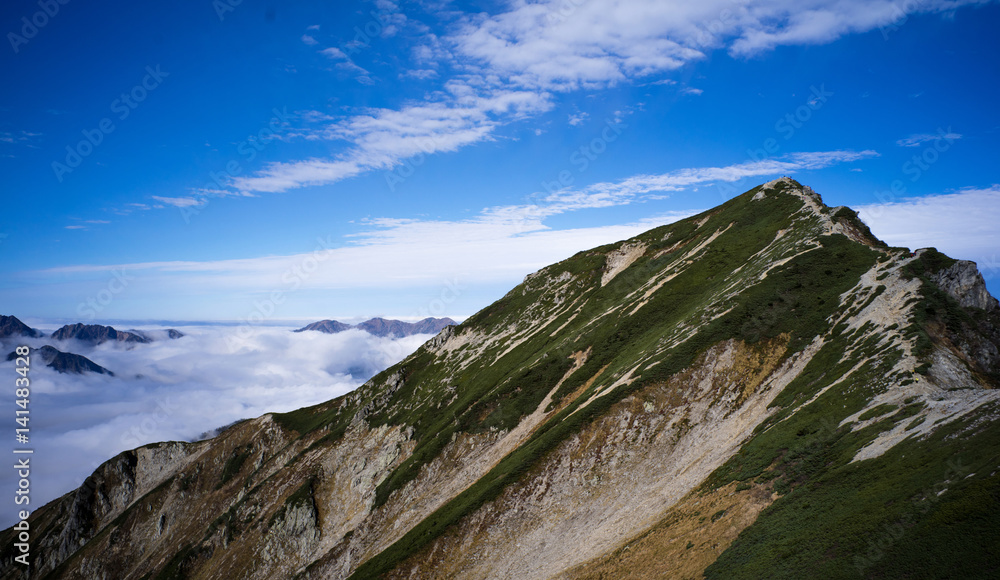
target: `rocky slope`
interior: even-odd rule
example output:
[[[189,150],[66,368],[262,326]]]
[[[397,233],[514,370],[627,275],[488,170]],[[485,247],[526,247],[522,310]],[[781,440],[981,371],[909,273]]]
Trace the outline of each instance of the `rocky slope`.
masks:
[[[346,396],[307,409],[241,422],[209,441],[152,445],[124,453],[101,466],[82,487],[32,513],[34,578],[803,578],[996,577],[1000,572],[1000,412],[999,313],[973,267],[932,251],[885,247],[848,208],[827,208],[812,190],[782,177],[700,215],[574,257],[536,272],[501,299],[457,326],[447,327],[418,351]],[[1,556],[1,578],[26,578],[9,548]]]

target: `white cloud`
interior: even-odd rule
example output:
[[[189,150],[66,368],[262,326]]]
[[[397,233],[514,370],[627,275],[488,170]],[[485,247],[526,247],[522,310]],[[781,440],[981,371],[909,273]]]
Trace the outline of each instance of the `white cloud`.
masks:
[[[19,143],[32,143],[38,140],[36,139],[44,134],[34,132],[22,131],[13,132],[0,131],[0,143],[6,143],[10,144]]]
[[[318,51],[336,62],[336,67],[341,70],[355,74],[355,79],[362,84],[373,84],[374,82],[369,71],[358,65],[345,53],[341,49],[334,47],[331,47]]]
[[[272,164],[256,174],[236,179],[233,185],[243,191],[282,191],[308,185],[328,184],[369,171],[390,169],[413,155],[448,152],[490,139],[497,129],[517,119],[533,116],[553,108],[553,92],[601,88],[660,75],[654,84],[674,83],[661,76],[722,48],[737,56],[752,55],[782,45],[830,42],[841,36],[897,23],[902,15],[897,2],[849,0],[772,0],[751,5],[724,0],[696,2],[654,0],[510,1],[500,13],[448,14],[456,22],[449,34],[438,37],[397,12],[397,5],[385,2],[380,19],[391,23],[382,30],[406,23],[422,30],[412,56],[418,62],[449,62],[459,75],[443,81],[443,90],[430,95],[428,101],[404,104],[401,108],[361,111],[321,127],[301,130],[297,136],[315,140],[344,140],[348,149],[330,159],[310,159]],[[978,0],[928,0],[907,7],[913,12],[947,12]],[[361,82],[372,81],[367,71],[356,65],[342,49],[331,47],[320,51],[344,69],[358,73]],[[490,103],[516,99],[522,105],[517,111],[490,109]],[[414,77],[430,76],[429,68],[409,72]],[[682,92],[696,96],[702,90],[688,86]],[[581,117],[571,117],[570,123],[583,122]]]
[[[164,204],[180,208],[189,207],[193,207],[201,205],[203,201],[195,198],[185,197],[176,198],[172,197],[150,196],[154,199]]]
[[[196,293],[266,294],[274,290],[289,290],[289,273],[305,270],[304,265],[313,263],[310,274],[293,277],[295,289],[316,290],[367,289],[401,289],[439,285],[441,281],[459,276],[467,285],[513,283],[540,267],[568,257],[580,250],[630,237],[656,226],[697,212],[693,211],[660,215],[633,223],[572,229],[554,230],[545,224],[546,218],[575,211],[641,203],[665,197],[669,193],[721,182],[735,182],[750,177],[776,176],[861,160],[878,155],[872,151],[797,152],[777,159],[742,163],[724,167],[687,168],[657,175],[639,175],[621,181],[596,183],[579,189],[568,188],[550,193],[536,203],[485,208],[477,216],[464,220],[366,219],[364,231],[349,237],[349,244],[330,239],[321,241],[314,253],[206,262],[157,262],[110,265],[72,266],[36,272],[32,274],[64,280],[114,269],[130,272],[145,283],[150,291],[180,296]],[[130,287],[130,295],[142,294],[137,284]],[[280,175],[275,174],[273,187],[283,186]],[[283,167],[298,172],[302,167]]]
[[[304,34],[301,38],[302,42],[306,44],[306,45],[313,46],[317,45],[319,43],[313,37],[307,34]]]
[[[680,91],[682,94],[695,95],[701,95],[704,91],[700,89],[692,87],[686,87]]]
[[[893,200],[889,203],[864,205],[857,208],[861,217],[870,227],[874,234],[891,245],[912,248],[933,247],[955,258],[976,260],[987,277],[1000,277],[1000,227],[1000,184],[988,188],[964,189],[954,193]]]
[[[233,186],[243,192],[278,192],[303,186],[331,183],[374,169],[391,169],[404,159],[417,155],[454,151],[464,146],[488,139],[496,126],[504,120],[519,118],[545,110],[551,106],[546,95],[523,91],[518,92],[498,91],[482,97],[466,85],[455,83],[449,85],[450,93],[446,99],[436,102],[411,104],[400,109],[374,109],[325,126],[303,137],[346,141],[353,146],[333,160],[312,159],[303,161],[271,164],[255,175],[233,179]]]
[[[621,201],[654,192],[666,192],[681,191],[697,185],[715,182],[736,182],[747,178],[791,174],[805,170],[816,170],[843,163],[848,163],[879,156],[877,152],[870,150],[860,151],[838,150],[825,152],[799,152],[776,158],[753,161],[722,167],[687,168],[660,174],[637,175],[621,181],[593,184],[577,192],[559,193],[558,197],[586,200],[591,204],[604,203],[617,206]]]
[[[591,0],[583,1],[547,0],[536,2],[510,1],[507,10],[496,14],[467,16],[459,32],[447,39],[459,54],[483,64],[488,70],[520,86],[559,90],[601,87],[671,71],[705,56],[707,51],[724,48],[736,56],[750,56],[779,46],[826,43],[850,33],[863,32],[897,23],[904,15],[898,2],[887,0],[776,0],[751,3],[716,0],[693,2],[682,0]],[[976,0],[929,0],[905,5],[909,13],[951,12],[961,5],[981,3]]]
[[[422,80],[436,78],[440,75],[438,72],[432,69],[412,69],[401,73],[400,77],[405,77],[414,78]]]
[[[346,61],[350,61],[350,59],[341,49],[334,47],[331,47],[318,51],[322,54],[334,60]]]
[[[573,126],[577,126],[582,124],[589,118],[589,114],[583,112],[578,113],[569,115],[568,120],[569,125]]]
[[[943,139],[949,142],[961,139],[963,135],[954,132],[949,129],[948,131],[942,130],[935,134],[915,134],[905,138],[896,141],[897,145],[903,147],[917,147],[925,143],[938,141]]]
[[[115,372],[116,376],[60,374],[43,366],[32,367],[32,444],[35,450],[33,458],[32,500],[40,505],[78,486],[99,464],[118,453],[150,442],[195,439],[201,434],[243,418],[253,418],[268,412],[288,411],[325,401],[350,391],[377,372],[402,359],[430,337],[418,335],[397,340],[378,338],[356,329],[331,335],[316,332],[292,333],[290,328],[256,328],[248,334],[243,327],[178,327],[187,335],[177,340],[161,340],[127,350],[115,342],[92,347],[75,342],[55,345],[61,350],[78,353]],[[8,488],[14,484],[10,470],[0,474],[0,486]],[[49,341],[28,339],[35,347]],[[6,369],[14,363],[3,362],[0,366]]]

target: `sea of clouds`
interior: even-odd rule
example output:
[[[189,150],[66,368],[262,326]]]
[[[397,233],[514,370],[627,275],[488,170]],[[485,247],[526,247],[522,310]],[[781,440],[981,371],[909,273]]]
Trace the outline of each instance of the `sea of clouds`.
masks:
[[[79,486],[94,469],[120,452],[152,442],[174,440],[192,441],[214,435],[218,428],[244,418],[253,418],[269,412],[284,412],[325,401],[354,390],[373,375],[406,357],[432,336],[424,334],[401,338],[380,338],[355,329],[335,334],[316,332],[293,333],[290,327],[255,328],[251,334],[239,327],[211,326],[172,326],[186,335],[172,341],[154,327],[137,327],[159,338],[150,344],[105,343],[94,347],[77,341],[56,342],[46,339],[7,340],[0,358],[0,376],[9,377],[8,398],[0,407],[7,409],[10,448],[26,446],[15,445],[14,363],[5,360],[16,344],[36,346],[50,344],[63,351],[82,355],[115,373],[114,377],[96,374],[62,374],[45,366],[40,357],[31,361],[30,437],[31,457],[31,509],[35,509]],[[0,488],[13,495],[18,479],[13,469],[0,470]],[[14,524],[13,512],[4,510],[0,527]]]

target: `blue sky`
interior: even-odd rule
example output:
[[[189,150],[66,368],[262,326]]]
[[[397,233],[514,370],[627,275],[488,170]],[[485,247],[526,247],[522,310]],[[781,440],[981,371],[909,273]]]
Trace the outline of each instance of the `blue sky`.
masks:
[[[0,164],[5,210],[0,221],[0,301],[3,312],[32,320],[246,320],[261,324],[324,318],[466,316],[499,297],[531,271],[586,248],[619,239],[710,207],[767,180],[787,173],[818,191],[828,204],[857,207],[876,233],[891,244],[936,247],[956,257],[977,260],[994,295],[1000,293],[1000,148],[998,4],[993,2],[940,1],[704,0],[700,2],[565,0],[546,2],[271,2],[223,0],[160,4],[6,1],[0,11],[6,42],[0,49]]]

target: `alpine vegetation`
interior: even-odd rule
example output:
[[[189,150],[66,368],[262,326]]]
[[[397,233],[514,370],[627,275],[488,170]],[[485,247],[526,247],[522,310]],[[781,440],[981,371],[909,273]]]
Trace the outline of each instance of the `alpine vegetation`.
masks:
[[[529,275],[506,295],[456,326],[448,326],[405,359],[374,376],[357,390],[312,407],[244,420],[206,441],[157,443],[124,452],[100,466],[78,489],[34,511],[29,521],[37,543],[31,554],[34,578],[710,578],[890,578],[995,577],[1000,575],[1000,309],[973,263],[954,260],[934,250],[891,247],[876,239],[851,208],[828,208],[812,189],[785,177],[753,188],[714,209],[614,244],[588,250]],[[25,578],[7,548],[0,578]],[[2,546],[13,546],[13,529],[5,531]]]

